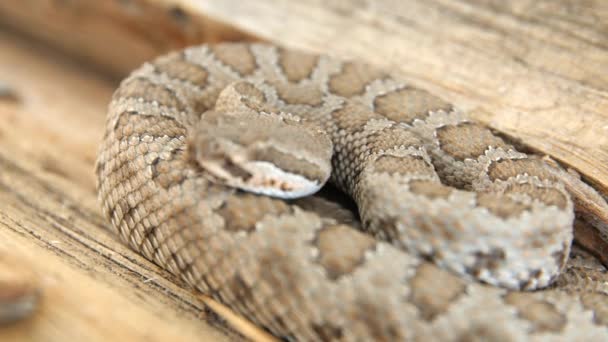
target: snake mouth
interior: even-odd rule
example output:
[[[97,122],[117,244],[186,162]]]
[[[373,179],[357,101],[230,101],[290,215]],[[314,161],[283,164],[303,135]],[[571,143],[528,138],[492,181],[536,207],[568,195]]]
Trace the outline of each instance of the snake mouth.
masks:
[[[207,160],[201,162],[202,167],[215,176],[223,180],[226,185],[243,190],[263,195],[286,199],[293,199],[310,195],[316,193],[323,185],[323,183],[309,179],[299,174],[289,172],[278,167],[272,163],[264,161],[257,161],[237,162],[228,158],[221,160]]]
[[[317,192],[324,184],[310,179],[299,174],[289,172],[278,167],[271,163],[263,161],[254,161],[246,164],[246,169],[251,172],[253,176],[241,188],[257,193],[280,198],[291,199],[307,196]]]

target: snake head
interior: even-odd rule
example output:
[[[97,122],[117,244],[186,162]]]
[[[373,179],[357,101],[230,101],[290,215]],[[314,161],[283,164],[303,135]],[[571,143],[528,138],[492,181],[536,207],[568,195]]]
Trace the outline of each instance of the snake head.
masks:
[[[282,198],[295,198],[309,195],[319,190],[328,179],[331,171],[331,158],[332,144],[326,134],[312,126],[307,125],[282,114],[253,113],[249,112],[232,114],[211,111],[204,113],[195,134],[191,134],[189,148],[195,161],[204,169],[220,179],[230,186],[251,192]]]

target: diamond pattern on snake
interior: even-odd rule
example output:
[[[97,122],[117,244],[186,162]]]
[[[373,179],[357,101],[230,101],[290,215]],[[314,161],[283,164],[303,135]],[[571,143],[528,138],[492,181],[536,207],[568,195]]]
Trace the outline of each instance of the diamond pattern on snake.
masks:
[[[513,146],[438,97],[386,71],[355,61],[347,61],[261,44],[225,43],[192,47],[160,57],[141,66],[122,82],[110,102],[105,133],[99,152],[96,169],[100,202],[116,233],[136,251],[273,334],[289,340],[430,340],[453,341],[476,340],[608,340],[608,306],[605,269],[582,252],[576,253],[579,263],[570,262],[574,203],[562,183],[540,158],[519,152]],[[322,197],[311,196],[328,182],[356,201],[359,217]],[[601,287],[585,281],[590,277],[600,280]]]

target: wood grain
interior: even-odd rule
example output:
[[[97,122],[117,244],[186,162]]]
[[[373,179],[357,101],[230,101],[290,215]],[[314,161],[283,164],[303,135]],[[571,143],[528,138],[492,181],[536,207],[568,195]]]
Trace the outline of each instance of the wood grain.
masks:
[[[52,0],[2,0],[0,4],[0,25],[23,33],[60,48],[79,60],[95,67],[115,78],[120,78],[143,62],[170,50],[202,42],[213,42],[231,40],[252,40],[251,36],[226,24],[210,18],[199,12],[185,12],[180,5],[171,1],[153,0],[100,1],[94,0],[60,1]]]
[[[305,0],[301,1],[279,0],[238,1],[150,0],[108,1],[0,0],[0,30],[24,33],[17,39],[0,31],[0,252],[24,261],[19,267],[31,267],[39,274],[50,274],[39,283],[44,292],[39,313],[21,325],[0,329],[0,340],[73,340],[77,339],[104,340],[114,337],[132,340],[162,340],[227,339],[236,335],[194,295],[180,288],[170,276],[123,246],[107,229],[95,198],[93,163],[103,127],[106,106],[115,84],[103,79],[118,79],[143,61],[171,49],[206,41],[261,39],[296,48],[365,60],[402,73],[412,82],[446,98],[475,117],[535,150],[549,154],[575,169],[606,196],[608,192],[608,2],[601,0],[515,0],[507,2],[496,0]],[[57,47],[87,67],[75,67],[73,61],[37,46],[42,42]],[[33,36],[35,43],[22,43]],[[90,66],[102,72],[90,73]]]
[[[114,85],[99,79],[96,75],[69,64],[51,52],[24,44],[5,34],[0,34],[0,71],[4,87],[10,87],[15,96],[8,102],[5,97],[0,98],[0,256],[3,260],[19,260],[11,266],[33,270],[42,297],[35,314],[24,322],[0,328],[0,341],[64,341],[69,340],[104,341],[110,340],[157,341],[173,340],[186,341],[237,339],[237,335],[194,294],[181,288],[178,282],[168,274],[131,251],[110,233],[97,203],[93,175],[93,161],[102,132],[106,105]]]

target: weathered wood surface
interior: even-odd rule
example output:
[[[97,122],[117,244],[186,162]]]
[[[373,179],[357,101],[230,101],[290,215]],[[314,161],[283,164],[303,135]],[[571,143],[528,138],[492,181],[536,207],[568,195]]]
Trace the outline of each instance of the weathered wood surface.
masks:
[[[577,170],[604,195],[608,194],[608,2],[555,0],[435,0],[425,1],[403,0],[270,0],[240,1],[148,0],[106,1],[0,0],[0,25],[58,47],[104,73],[92,73],[46,50],[26,44],[0,32],[0,248],[0,258],[8,254],[36,272],[44,295],[37,315],[22,324],[0,330],[0,340],[111,340],[209,340],[235,337],[227,325],[190,292],[180,288],[175,279],[126,248],[108,232],[95,197],[93,164],[113,83],[102,79],[117,79],[143,61],[171,49],[198,42],[257,38],[292,47],[364,60],[400,72],[414,83],[442,96],[480,120],[534,149],[552,156]]]
[[[219,22],[199,12],[185,12],[180,5],[172,1],[160,0],[137,0],[115,1],[84,0],[68,1],[44,0],[1,0],[0,5],[0,24],[19,31],[61,48],[73,56],[115,77],[121,77],[144,61],[170,50],[201,42],[252,39],[248,35],[226,23]]]
[[[228,340],[236,336],[217,315],[203,305],[199,298],[172,281],[172,277],[127,248],[109,232],[96,200],[93,166],[97,145],[102,133],[106,105],[114,85],[101,80],[98,76],[69,64],[49,51],[24,44],[0,32],[0,73],[5,96],[0,96],[0,263],[10,263],[15,269],[31,269],[36,278],[35,285],[42,291],[39,306],[33,317],[21,323],[0,328],[0,341],[179,341]]]

